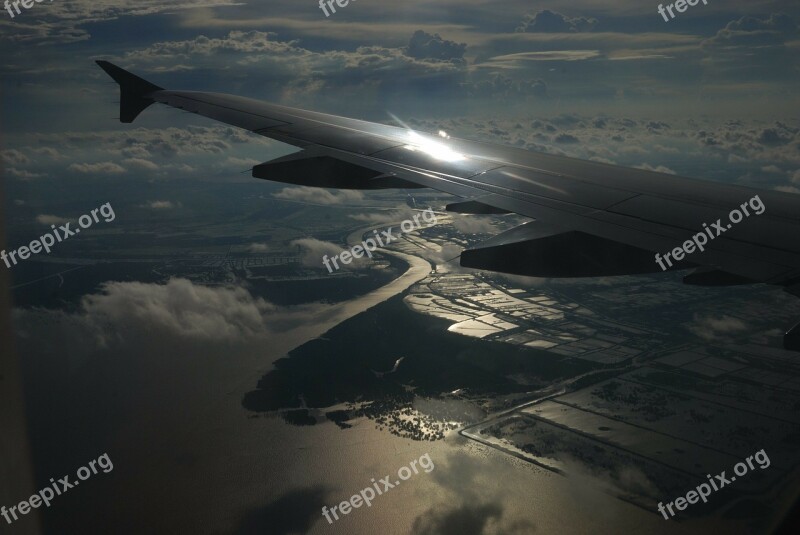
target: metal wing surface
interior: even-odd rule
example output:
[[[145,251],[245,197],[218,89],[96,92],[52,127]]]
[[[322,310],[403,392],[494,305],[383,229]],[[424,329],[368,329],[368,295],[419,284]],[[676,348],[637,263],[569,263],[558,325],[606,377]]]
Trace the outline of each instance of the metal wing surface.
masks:
[[[681,177],[432,134],[399,127],[287,107],[238,96],[210,92],[165,90],[103,60],[97,63],[122,86],[121,121],[130,122],[151,103],[158,102],[248,130],[299,147],[301,152],[253,167],[254,177],[313,186],[367,189],[395,187],[430,187],[468,200],[451,205],[456,212],[461,204],[471,213],[513,212],[537,220],[500,235],[461,256],[465,265],[538,276],[586,276],[659,271],[652,254],[671,251],[719,219],[725,230],[673,268],[700,267],[686,282],[701,284],[721,284],[756,281],[791,286],[800,278],[800,196]],[[728,214],[758,195],[766,209],[761,215],[753,215],[728,228]],[[504,250],[515,258],[502,260]],[[539,258],[546,253],[552,260]]]

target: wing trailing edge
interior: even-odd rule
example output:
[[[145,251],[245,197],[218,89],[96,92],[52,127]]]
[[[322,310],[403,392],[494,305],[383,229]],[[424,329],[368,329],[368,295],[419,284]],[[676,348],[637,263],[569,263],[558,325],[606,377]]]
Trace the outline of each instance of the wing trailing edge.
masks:
[[[495,236],[473,248],[461,252],[460,266],[534,277],[556,277],[560,278],[612,276],[657,272],[661,270],[654,261],[653,252],[579,231],[565,230],[535,221],[531,221]],[[674,264],[671,269],[684,269],[693,265],[689,263]]]
[[[327,154],[322,150],[306,149],[255,166],[252,171],[252,177],[268,180],[312,187],[365,190],[399,188],[420,188],[425,187],[354,163],[345,161]]]

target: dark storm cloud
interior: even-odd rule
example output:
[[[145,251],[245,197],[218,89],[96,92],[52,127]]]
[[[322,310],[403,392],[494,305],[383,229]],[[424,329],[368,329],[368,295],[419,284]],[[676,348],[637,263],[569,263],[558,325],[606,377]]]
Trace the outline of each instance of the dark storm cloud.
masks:
[[[578,17],[570,18],[560,13],[545,9],[532,14],[528,14],[516,30],[519,32],[533,32],[560,33],[590,31],[598,22],[596,18]]]

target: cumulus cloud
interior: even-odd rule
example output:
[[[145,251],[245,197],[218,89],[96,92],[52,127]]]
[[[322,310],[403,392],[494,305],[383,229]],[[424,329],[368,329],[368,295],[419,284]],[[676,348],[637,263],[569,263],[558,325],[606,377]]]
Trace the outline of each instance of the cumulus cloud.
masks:
[[[45,174],[32,172],[30,171],[17,169],[13,167],[7,167],[4,171],[8,176],[22,180],[30,180],[46,176]]]
[[[726,315],[719,316],[695,314],[693,319],[694,323],[688,326],[689,330],[696,335],[701,338],[708,341],[715,341],[723,338],[727,338],[738,333],[746,330],[747,326],[742,320]]]
[[[423,59],[431,59],[451,61],[462,61],[467,47],[466,43],[458,43],[441,38],[437,33],[432,35],[421,30],[417,30],[413,35],[406,50],[406,54],[412,58]]]
[[[532,14],[528,14],[516,30],[518,32],[570,33],[575,32],[591,31],[597,23],[597,19],[591,18],[579,17],[571,18],[563,14],[545,9]]]
[[[701,46],[707,52],[712,54],[718,60],[739,58],[747,63],[752,62],[772,64],[769,60],[775,59],[780,60],[784,58],[786,40],[796,39],[798,32],[798,26],[791,17],[783,14],[772,14],[767,18],[757,18],[750,16],[745,16],[730,22],[712,37],[701,42]],[[750,54],[749,58],[742,55],[744,53]]]
[[[504,99],[531,95],[537,97],[545,97],[547,94],[547,86],[545,82],[538,78],[513,78],[498,73],[485,79],[465,82],[461,85],[466,89],[467,96],[480,97],[491,97]]]
[[[141,158],[130,158],[123,160],[124,164],[131,168],[148,171],[157,171],[159,168],[159,166],[151,161]]]
[[[489,483],[510,475],[517,467],[493,456],[475,459],[465,453],[449,454],[445,459],[436,458],[436,469],[430,473],[438,486],[436,496],[429,509],[413,520],[411,535],[461,535],[465,534],[484,535],[521,535],[537,532],[535,525],[527,519],[525,512],[509,508],[507,499],[512,490],[503,485],[499,486]]]
[[[249,169],[261,163],[259,160],[247,158],[230,157],[226,159],[226,165],[227,165]]]
[[[157,200],[153,201],[148,201],[140,207],[158,210],[172,209],[176,206],[171,201],[165,200]]]
[[[298,41],[280,41],[275,34],[255,30],[247,31],[236,30],[218,37],[197,36],[191,39],[160,42],[110,59],[126,67],[153,72],[181,62],[193,66],[194,70],[216,70],[224,68],[229,78],[244,77],[250,89],[256,89],[262,98],[281,101],[299,106],[313,103],[316,109],[334,102],[335,92],[367,88],[371,90],[405,95],[410,91],[427,94],[436,91],[449,95],[458,88],[458,84],[467,73],[466,62],[463,57],[466,46],[423,31],[414,33],[407,46],[392,47],[375,45],[321,51],[301,47]],[[337,98],[336,103],[341,113],[342,100]]]
[[[797,36],[799,32],[797,23],[789,16],[781,13],[772,13],[769,18],[764,19],[760,19],[750,16],[744,16],[738,20],[729,22],[726,26],[724,30],[746,32],[767,31],[779,33],[787,37]]]
[[[36,221],[43,225],[62,224],[66,223],[71,220],[66,218],[50,214],[41,214],[36,216]]]
[[[333,205],[359,201],[363,199],[363,194],[357,190],[332,190],[302,186],[297,187],[287,187],[272,195],[279,199],[316,204]]]
[[[266,153],[263,159],[268,159],[275,142],[242,129],[220,125],[155,128],[128,128],[121,129],[22,133],[13,140],[18,146],[6,157],[34,162],[37,168],[16,168],[11,172],[7,166],[4,172],[7,176],[25,180],[49,176],[58,176],[66,171],[77,173],[88,179],[101,179],[109,176],[122,177],[127,175],[133,178],[139,173],[167,180],[203,174],[204,178],[216,175],[231,176],[250,164],[251,160],[235,157],[250,150]],[[219,155],[230,156],[229,162],[221,159]]]
[[[173,278],[164,283],[118,282],[104,282],[97,293],[84,296],[75,312],[46,309],[23,309],[15,311],[15,322],[18,326],[18,333],[30,354],[55,353],[60,356],[64,352],[56,348],[69,347],[74,349],[63,358],[85,359],[101,351],[107,354],[124,353],[132,358],[144,352],[149,355],[176,352],[230,357],[261,354],[264,342],[277,333],[284,333],[299,326],[325,320],[335,311],[335,307],[314,303],[290,307],[279,307],[251,294],[246,288],[234,285],[206,286],[181,278]]]
[[[266,243],[251,243],[247,248],[247,252],[258,253],[265,253],[270,251],[270,246]]]
[[[173,12],[189,8],[229,5],[235,3],[227,0],[181,0],[169,3],[151,2],[134,2],[128,1],[100,2],[76,0],[68,3],[51,2],[46,10],[36,10],[34,23],[27,24],[23,21],[0,21],[0,27],[8,27],[0,32],[0,39],[29,46],[39,45],[72,43],[89,40],[91,35],[83,26],[86,22],[99,23],[115,20],[124,15],[129,17],[151,15],[162,13],[166,11]]]
[[[635,166],[635,167],[640,169],[663,173],[670,174],[678,174],[674,170],[662,165],[653,166],[647,163],[645,163]]]
[[[120,325],[131,320],[145,327],[160,331],[167,331],[176,336],[199,339],[234,340],[239,337],[255,335],[267,331],[264,315],[274,310],[274,306],[259,298],[255,298],[241,287],[208,287],[196,285],[185,279],[171,279],[164,285],[135,282],[107,282],[102,285],[102,293],[85,296],[82,300],[81,307],[88,321],[99,327],[106,323]]]
[[[326,269],[323,263],[323,257],[327,256],[330,258],[340,254],[343,250],[342,246],[312,238],[305,238],[292,241],[291,244],[301,248],[302,252],[301,257],[301,263],[305,266],[315,268],[322,268]],[[338,262],[339,268],[347,270],[355,270],[367,268],[369,264],[368,258],[363,257],[361,259],[353,257],[352,263],[346,264]],[[331,270],[335,268],[332,264]]]
[[[0,156],[3,162],[7,164],[20,165],[26,164],[30,162],[30,159],[23,153],[18,150],[14,149],[5,150],[0,152]]]
[[[124,168],[117,164],[112,162],[99,162],[97,163],[74,163],[69,165],[68,169],[76,172],[88,174],[120,174],[125,172]]]

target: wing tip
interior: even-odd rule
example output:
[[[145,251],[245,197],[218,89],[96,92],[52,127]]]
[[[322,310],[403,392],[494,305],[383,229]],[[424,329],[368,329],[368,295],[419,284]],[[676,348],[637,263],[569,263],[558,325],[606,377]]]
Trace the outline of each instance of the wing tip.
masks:
[[[120,121],[124,123],[132,123],[136,117],[154,101],[149,95],[156,91],[160,91],[164,89],[142,78],[137,76],[122,68],[106,60],[95,60],[95,63],[109,75],[120,87],[121,94],[120,105]]]

